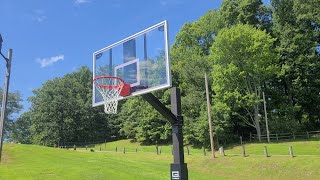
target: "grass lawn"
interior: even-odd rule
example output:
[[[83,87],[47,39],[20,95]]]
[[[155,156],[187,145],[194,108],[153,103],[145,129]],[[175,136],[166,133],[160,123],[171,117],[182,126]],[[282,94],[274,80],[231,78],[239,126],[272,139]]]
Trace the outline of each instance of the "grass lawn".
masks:
[[[173,160],[171,153],[171,146],[161,146],[162,154],[158,156],[155,152],[155,146],[142,146],[137,143],[132,143],[128,140],[123,140],[105,144],[96,145],[94,153],[84,149],[73,150],[57,149],[46,147],[31,145],[9,144],[4,144],[3,161],[0,166],[0,179],[85,179],[170,179],[170,164]],[[298,142],[276,143],[267,145],[271,157],[267,158],[263,156],[263,146],[266,144],[250,144],[246,145],[246,151],[249,156],[245,158],[241,156],[241,147],[236,146],[225,151],[227,156],[223,157],[218,155],[216,159],[211,159],[208,152],[204,157],[201,149],[195,149],[191,148],[191,155],[185,155],[186,161],[189,171],[189,179],[203,180],[214,179],[318,179],[320,176],[320,141],[309,141],[305,142]],[[291,158],[288,156],[288,147],[292,144],[296,158]],[[126,147],[126,154],[122,153],[123,147]],[[115,153],[115,145],[119,150]],[[137,147],[139,152],[134,152]],[[313,155],[311,156],[301,156],[303,155]],[[277,154],[283,156],[274,156]]]
[[[267,144],[269,143],[253,144],[244,144],[246,152],[246,154],[251,155],[264,155],[264,146],[266,146],[268,151],[268,154],[272,156],[273,155],[289,155],[289,146],[292,146],[293,150],[293,154],[298,156],[301,155],[316,155],[320,156],[320,141],[302,141],[300,142],[289,142],[273,143]],[[242,148],[241,146],[237,146],[226,150],[226,153],[233,154],[241,154],[242,152]]]

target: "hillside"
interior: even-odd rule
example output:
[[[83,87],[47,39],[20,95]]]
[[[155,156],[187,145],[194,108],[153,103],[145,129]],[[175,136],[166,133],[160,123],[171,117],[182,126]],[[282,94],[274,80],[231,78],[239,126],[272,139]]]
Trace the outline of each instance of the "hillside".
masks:
[[[0,167],[0,179],[97,179],[169,179],[169,165],[172,161],[171,146],[161,146],[162,154],[156,155],[155,146],[142,146],[137,143],[132,143],[128,140],[123,140],[100,145],[90,148],[95,150],[95,152],[83,149],[71,150],[61,149],[31,145],[13,144],[5,144],[4,149],[4,160]],[[241,157],[241,147],[236,146],[225,151],[227,156],[223,157],[219,155],[214,160],[210,159],[209,153],[204,157],[202,149],[190,149],[191,155],[185,155],[189,170],[189,179],[251,179],[255,178],[264,179],[315,179],[320,176],[320,141],[311,141],[307,142],[297,142],[268,144],[271,157],[267,158],[263,156],[263,144],[254,144],[246,145],[248,157]],[[293,146],[296,157],[290,159],[287,152],[289,144]],[[123,147],[126,147],[126,154],[123,153]],[[118,152],[114,152],[117,145]],[[134,152],[137,147],[139,152]]]

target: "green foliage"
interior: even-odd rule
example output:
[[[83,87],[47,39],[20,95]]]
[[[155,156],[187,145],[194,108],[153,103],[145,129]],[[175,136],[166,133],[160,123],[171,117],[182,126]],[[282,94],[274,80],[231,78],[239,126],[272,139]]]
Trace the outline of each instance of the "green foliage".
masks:
[[[260,129],[258,116],[258,107],[261,101],[262,86],[268,79],[270,77],[278,71],[272,60],[276,57],[272,47],[275,40],[270,35],[265,32],[248,25],[235,25],[230,28],[222,29],[216,39],[211,49],[212,53],[210,56],[213,62],[213,71],[212,76],[213,80],[213,84],[212,88],[215,93],[214,100],[214,106],[217,102],[219,106],[224,105],[229,106],[234,115],[238,115],[245,123],[256,128],[258,134],[260,133]],[[222,109],[222,114],[226,110]],[[217,113],[221,112],[213,111]]]
[[[249,24],[262,29],[266,29],[269,30],[271,23],[270,25],[270,20],[271,12],[269,8],[265,6],[261,0],[224,0],[221,6],[220,12],[226,27],[230,27],[236,24]]]
[[[12,130],[13,132],[14,126],[15,114],[19,113],[22,109],[24,107],[20,104],[22,100],[20,92],[16,91],[17,92],[9,92],[8,95],[7,100],[7,104],[6,111],[4,119],[4,137],[6,138],[10,138],[11,136]],[[0,90],[0,101],[2,102],[3,95],[3,91],[1,88]]]
[[[119,109],[117,117],[117,121],[119,125],[120,131],[120,136],[128,138],[133,138],[139,142],[146,144],[166,143],[170,141],[171,133],[171,126],[169,122],[141,97],[133,97],[123,102]],[[149,59],[146,65],[150,66],[148,73],[148,77],[153,80],[149,85],[153,86],[161,84],[161,82],[165,76],[164,65],[165,67],[164,54],[163,50],[157,57],[156,61]],[[164,105],[168,105],[169,101],[169,91],[158,91],[153,94],[158,97]],[[141,78],[144,79],[144,77]]]
[[[204,72],[213,73],[213,79],[208,80],[211,87],[212,85],[211,96],[214,96],[212,111],[216,137],[223,142],[230,140],[237,133],[248,133],[248,124],[254,127],[258,132],[258,124],[262,124],[262,131],[265,131],[264,120],[260,118],[262,113],[261,94],[263,90],[266,94],[269,123],[269,129],[273,132],[293,132],[302,128],[309,129],[319,129],[319,124],[319,76],[319,15],[319,0],[310,1],[276,0],[272,1],[272,7],[265,6],[261,0],[224,0],[219,10],[211,10],[195,22],[185,24],[177,36],[174,44],[171,49],[171,54],[173,77],[173,82],[181,88],[183,93],[182,104],[185,122],[185,142],[189,144],[208,144],[205,110]],[[234,28],[239,30],[226,35],[225,31],[229,31]],[[218,42],[222,35],[226,37]]]
[[[30,130],[31,124],[31,113],[29,112],[23,112],[25,113],[21,114],[19,118],[14,122],[12,130],[12,134],[10,138],[13,141],[25,144],[30,144],[31,142],[31,134]]]
[[[280,113],[288,117],[292,123],[297,124],[302,128],[314,128],[316,129],[320,127],[319,114],[319,108],[320,99],[318,90],[320,86],[319,81],[320,64],[319,47],[320,42],[319,29],[319,7],[320,1],[318,0],[307,1],[297,0],[272,0],[273,12],[273,30],[278,39],[276,48],[279,55],[277,62],[281,68],[281,72],[278,79],[273,82],[273,89],[277,89],[276,95],[273,99],[276,106],[284,111],[277,111],[276,116],[281,116]],[[286,96],[280,101],[276,101],[277,98],[281,98],[281,96]]]
[[[160,114],[150,105],[140,97],[135,97],[137,98],[132,98],[127,100],[123,105],[118,115],[120,119],[119,119],[121,126],[120,131],[122,136],[129,138],[134,138],[138,141],[146,144],[165,143],[169,141],[169,137],[171,137],[171,126],[167,120]]]
[[[248,92],[247,96],[244,97],[249,104],[255,103],[258,101],[253,99],[257,97],[251,95],[255,93],[255,87],[260,88],[263,82],[269,77],[276,72],[277,68],[273,63],[273,59],[276,57],[272,49],[273,42],[276,41],[271,36],[260,30],[258,30],[248,25],[237,25],[230,28],[223,29],[217,37],[212,47],[212,53],[210,57],[213,61],[213,85],[215,93],[219,96],[223,94],[226,89],[234,90],[230,95],[226,95],[223,99],[227,100],[233,97],[236,99],[243,92]]]
[[[173,82],[181,88],[183,94],[182,101],[183,114],[185,121],[185,142],[189,144],[208,144],[208,130],[205,125],[207,123],[205,91],[204,80],[204,72],[211,73],[213,67],[213,63],[208,56],[212,53],[210,49],[215,40],[219,35],[221,29],[241,23],[246,23],[260,28],[269,30],[270,26],[270,9],[264,6],[260,0],[225,0],[222,4],[221,10],[212,10],[207,13],[198,20],[192,23],[186,23],[176,37],[175,42],[171,49],[171,55],[173,78]],[[224,136],[232,133],[231,124],[228,119],[221,119],[221,117],[229,117],[229,114],[219,112],[213,119],[215,126],[216,137],[220,137],[221,140],[230,139],[230,136]],[[210,99],[214,93],[211,89],[212,79],[209,78]],[[256,49],[260,45],[256,44]]]
[[[31,107],[31,130],[33,143],[46,145],[61,144],[65,142],[77,142],[94,141],[108,139],[117,132],[117,129],[112,126],[113,123],[112,116],[107,116],[102,112],[101,108],[92,108],[92,74],[87,67],[83,67],[73,73],[68,74],[61,78],[57,78],[45,82],[41,88],[33,91],[35,95],[29,99],[32,105]]]
[[[209,60],[208,56],[210,53],[210,48],[218,32],[223,26],[223,21],[218,11],[212,10],[207,13],[197,21],[193,23],[186,23],[178,34],[174,44],[171,49],[171,56],[173,80],[174,84],[180,88],[182,93],[182,110],[184,118],[184,129],[185,143],[188,144],[207,145],[208,133],[208,127],[205,126],[207,119],[202,117],[207,117],[206,113],[206,105],[204,79],[205,72],[210,72],[212,68],[212,64]],[[211,84],[211,80],[209,80],[209,84]]]

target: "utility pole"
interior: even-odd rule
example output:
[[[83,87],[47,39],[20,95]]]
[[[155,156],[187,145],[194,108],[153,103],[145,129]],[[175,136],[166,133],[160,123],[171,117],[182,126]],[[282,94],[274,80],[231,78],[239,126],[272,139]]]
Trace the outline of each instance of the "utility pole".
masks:
[[[266,104],[265,95],[263,91],[263,96],[264,106],[265,118],[266,124],[267,138],[269,144],[270,142],[270,137],[268,125],[267,113],[266,108]]]
[[[211,106],[209,96],[209,91],[208,84],[207,75],[205,72],[205,83],[206,91],[207,105],[208,119],[210,139],[211,150],[211,154],[212,158],[215,158],[214,141],[213,136],[212,122],[211,117]]]
[[[0,53],[2,57],[6,60],[6,73],[4,85],[3,94],[2,104],[1,109],[0,126],[0,161],[1,163],[2,155],[2,150],[4,135],[4,121],[6,112],[7,100],[8,95],[8,91],[10,76],[11,65],[12,57],[12,49],[9,49],[8,56],[8,58],[7,58],[3,55],[1,51],[3,39],[2,41],[1,33],[0,35]]]

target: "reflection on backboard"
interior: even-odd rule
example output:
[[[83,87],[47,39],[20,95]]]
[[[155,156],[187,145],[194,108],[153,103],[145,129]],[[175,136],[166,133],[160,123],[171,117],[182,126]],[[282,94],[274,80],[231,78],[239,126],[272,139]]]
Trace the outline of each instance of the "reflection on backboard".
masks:
[[[104,48],[93,53],[93,78],[101,76],[114,76],[123,79],[125,83],[130,84],[130,95],[125,97],[119,96],[118,100],[119,100],[129,97],[143,94],[162,89],[171,87],[171,79],[168,43],[168,32],[167,21],[164,21],[153,26],[131,36]],[[93,84],[93,106],[97,106],[105,104],[103,98],[94,85]]]

